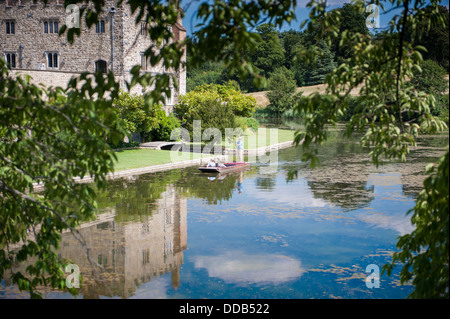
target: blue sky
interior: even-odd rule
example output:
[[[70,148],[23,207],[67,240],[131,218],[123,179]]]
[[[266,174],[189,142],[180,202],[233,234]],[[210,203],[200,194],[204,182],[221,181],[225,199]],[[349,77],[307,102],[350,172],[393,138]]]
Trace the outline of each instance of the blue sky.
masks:
[[[184,27],[187,29],[187,34],[191,35],[197,23],[195,17],[196,10],[200,4],[208,0],[182,0],[182,5],[186,12],[185,18],[183,20]],[[297,19],[289,24],[284,25],[282,31],[291,29],[298,30],[300,29],[300,26],[303,21],[308,18],[309,11],[306,7],[306,5],[310,0],[297,0],[297,4],[296,13]],[[330,9],[342,6],[345,3],[350,3],[352,0],[329,0],[326,2],[330,5]],[[380,23],[381,27],[386,26],[387,22],[388,22],[396,12],[392,12],[388,14],[383,14],[381,11],[380,19]],[[449,0],[443,0],[441,4],[448,7],[449,5]]]

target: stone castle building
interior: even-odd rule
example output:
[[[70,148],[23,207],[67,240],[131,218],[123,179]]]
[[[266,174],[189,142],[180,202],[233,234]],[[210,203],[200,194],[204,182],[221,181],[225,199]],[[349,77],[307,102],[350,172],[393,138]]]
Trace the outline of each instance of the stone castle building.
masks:
[[[65,11],[64,0],[49,0],[47,5],[31,0],[0,0],[0,54],[8,62],[11,69],[17,73],[25,73],[30,75],[34,83],[41,83],[47,86],[60,86],[65,87],[69,80],[82,72],[104,72],[113,71],[122,89],[126,90],[126,82],[131,80],[130,70],[136,65],[141,65],[143,72],[149,72],[154,74],[169,73],[174,74],[179,84],[177,91],[171,90],[173,95],[166,98],[166,110],[170,111],[172,106],[177,103],[179,95],[185,94],[186,82],[186,71],[183,66],[179,71],[165,69],[162,64],[152,68],[144,56],[144,52],[151,44],[148,34],[147,25],[143,22],[136,24],[135,17],[127,5],[116,7],[116,0],[106,0],[97,24],[88,29],[82,18],[78,19],[81,32],[72,45],[68,43],[66,34],[58,37],[58,32],[63,25],[76,22],[76,10]],[[174,41],[186,39],[186,32],[180,19],[172,28]],[[142,93],[142,88],[135,87],[133,93]]]

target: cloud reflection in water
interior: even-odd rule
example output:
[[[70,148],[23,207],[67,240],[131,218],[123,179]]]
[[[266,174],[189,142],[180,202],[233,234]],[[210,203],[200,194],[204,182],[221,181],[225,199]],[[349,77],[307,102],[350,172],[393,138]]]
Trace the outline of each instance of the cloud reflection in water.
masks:
[[[304,270],[301,266],[301,261],[287,256],[275,254],[249,254],[242,251],[229,251],[215,256],[201,256],[195,257],[194,263],[196,268],[206,268],[210,277],[217,277],[221,279],[225,282],[240,285],[249,284],[253,283],[259,285],[269,284],[276,285],[291,281],[297,279],[303,274]]]

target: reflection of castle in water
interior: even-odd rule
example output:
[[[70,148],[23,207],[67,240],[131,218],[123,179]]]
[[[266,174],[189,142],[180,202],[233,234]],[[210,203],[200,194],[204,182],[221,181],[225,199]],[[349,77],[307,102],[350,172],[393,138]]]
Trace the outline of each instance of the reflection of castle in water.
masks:
[[[103,214],[94,222],[84,224],[78,228],[88,247],[91,261],[99,264],[100,268],[91,266],[86,254],[86,247],[82,244],[69,233],[63,235],[60,252],[61,256],[69,259],[79,266],[83,280],[79,293],[86,298],[96,298],[101,295],[106,296],[118,296],[126,298],[134,294],[136,287],[161,275],[172,273],[172,284],[175,289],[180,285],[179,270],[183,262],[183,252],[187,247],[187,240],[186,199],[180,197],[172,186],[168,186],[152,208],[154,212],[143,220],[137,222],[119,223],[114,220],[115,212],[114,208]]]

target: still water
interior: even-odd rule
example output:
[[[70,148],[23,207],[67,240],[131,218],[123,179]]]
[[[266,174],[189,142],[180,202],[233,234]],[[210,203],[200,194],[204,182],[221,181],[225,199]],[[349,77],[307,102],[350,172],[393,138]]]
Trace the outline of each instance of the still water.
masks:
[[[64,234],[59,254],[79,265],[83,279],[78,298],[354,298],[404,298],[413,290],[410,285],[400,286],[397,273],[389,277],[382,275],[378,287],[368,288],[365,281],[371,273],[365,271],[368,265],[381,267],[390,261],[398,236],[411,232],[413,228],[406,213],[413,207],[415,198],[420,190],[425,164],[434,160],[444,151],[443,146],[448,144],[448,136],[429,136],[421,139],[406,163],[387,163],[377,168],[371,164],[366,151],[359,147],[357,140],[343,140],[337,131],[320,151],[321,167],[312,170],[308,163],[300,162],[301,150],[293,147],[279,151],[271,163],[254,162],[248,170],[222,176],[206,175],[194,167],[131,177],[110,182],[108,190],[100,194],[99,204],[101,212],[97,221],[85,224],[80,227],[86,246],[77,241],[70,233]],[[0,298],[16,298],[27,297],[9,284],[7,278],[0,284]],[[68,294],[46,291],[45,298],[72,298]],[[91,263],[85,255],[88,247]]]

